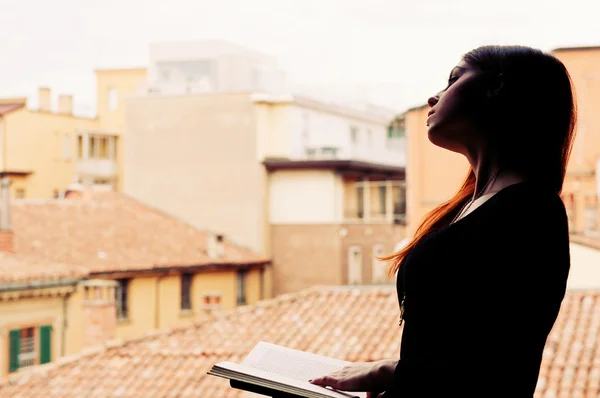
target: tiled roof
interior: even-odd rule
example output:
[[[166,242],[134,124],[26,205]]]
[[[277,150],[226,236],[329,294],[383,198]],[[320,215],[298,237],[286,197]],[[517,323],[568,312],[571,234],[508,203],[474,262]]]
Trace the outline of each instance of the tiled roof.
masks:
[[[7,103],[5,104],[0,104],[0,116],[3,116],[9,113],[24,107],[26,103]]]
[[[247,264],[267,261],[249,250],[225,241],[224,257],[212,259],[206,252],[209,234],[198,230],[176,219],[142,204],[123,194],[107,192],[94,194],[93,199],[69,200],[57,199],[37,201],[28,200],[16,201],[12,203],[15,252],[61,263],[84,265],[93,273],[152,269],[166,267],[202,266],[212,264]]]
[[[585,236],[580,234],[571,234],[570,237],[570,241],[573,243],[579,244],[585,246],[595,249],[600,249],[600,237]]]
[[[77,279],[87,276],[87,270],[81,267],[59,263],[52,263],[28,256],[10,254],[0,252],[0,286],[8,284],[18,284],[34,282],[46,282],[57,281],[67,279]]]
[[[351,361],[367,361],[398,357],[401,331],[397,325],[398,304],[395,289],[390,287],[334,287],[318,288],[237,309],[217,320],[159,334],[139,340],[70,358],[11,376],[4,384],[0,384],[0,396],[21,397],[105,397],[109,396],[130,397],[150,396],[155,397],[244,397],[243,393],[229,387],[228,381],[205,374],[214,363],[225,360],[241,362],[254,345],[261,340]],[[548,339],[536,397],[597,397],[600,392],[600,292],[568,292],[556,325]]]

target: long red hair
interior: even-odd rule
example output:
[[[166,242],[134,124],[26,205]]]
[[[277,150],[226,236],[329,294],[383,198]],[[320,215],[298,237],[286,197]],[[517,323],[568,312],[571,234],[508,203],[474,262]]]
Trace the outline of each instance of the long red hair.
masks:
[[[479,116],[478,122],[490,127],[486,130],[488,144],[496,150],[504,165],[532,179],[552,187],[557,193],[561,194],[573,140],[576,121],[576,110],[574,90],[570,76],[564,65],[555,57],[538,50],[522,46],[483,46],[464,55],[463,59],[478,70],[503,77],[502,90],[498,97],[488,101]],[[411,242],[395,253],[380,260],[390,261],[389,276],[393,277],[410,251],[426,237],[451,223],[460,209],[474,194],[476,179],[474,172],[470,169],[461,187],[452,198],[438,206],[427,214],[417,229]]]

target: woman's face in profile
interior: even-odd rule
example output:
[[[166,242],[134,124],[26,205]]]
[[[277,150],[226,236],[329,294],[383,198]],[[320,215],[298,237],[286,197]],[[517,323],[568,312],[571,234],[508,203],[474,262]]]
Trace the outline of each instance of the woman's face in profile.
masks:
[[[479,79],[480,73],[474,68],[462,60],[451,71],[446,88],[427,101],[431,108],[427,119],[428,137],[433,144],[460,153],[465,153],[469,146],[479,141],[478,130],[475,123],[477,110],[483,100],[481,79]]]

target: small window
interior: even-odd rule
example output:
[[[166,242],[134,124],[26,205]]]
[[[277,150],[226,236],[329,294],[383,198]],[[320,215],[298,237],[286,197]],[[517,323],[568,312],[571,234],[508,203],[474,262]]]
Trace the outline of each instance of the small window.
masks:
[[[112,158],[110,159],[117,160],[117,150],[118,138],[113,136],[109,139],[112,140]]]
[[[9,372],[14,372],[22,368],[30,367],[39,364],[44,364],[51,361],[51,341],[52,325],[47,325],[38,327],[30,327],[12,330],[9,333]]]
[[[26,190],[23,188],[17,188],[15,192],[15,195],[16,199],[24,199],[26,196]]]
[[[379,215],[386,216],[387,194],[386,186],[381,184],[378,188],[379,208]]]
[[[116,305],[117,319],[122,320],[127,320],[129,315],[128,312],[128,292],[129,285],[130,279],[118,279],[117,281],[118,285],[115,291],[116,297]]]
[[[356,217],[360,219],[364,218],[364,187],[361,185],[357,185],[356,188],[357,211]]]
[[[71,160],[72,155],[71,150],[71,141],[70,136],[69,134],[65,134],[63,138],[63,159],[69,161],[67,160]]]
[[[187,273],[181,275],[181,311],[188,310],[192,310],[191,294],[191,290],[192,280],[193,274]]]
[[[265,268],[261,268],[260,271],[260,298],[261,300],[265,299]]]
[[[34,328],[26,328],[20,330],[20,340],[19,363],[19,368],[29,367],[35,365],[36,360]]]
[[[355,126],[351,126],[350,129],[351,142],[355,145],[358,141],[358,128]]]
[[[117,89],[113,87],[108,90],[108,106],[109,110],[114,111],[117,109],[118,105],[118,94]]]
[[[348,252],[348,284],[362,284],[362,251],[360,246],[355,245],[349,247]]]
[[[108,151],[108,137],[98,137],[99,143],[99,158],[102,159],[108,159],[109,156]]]
[[[88,139],[89,145],[88,152],[88,156],[91,160],[92,159],[96,158],[97,154],[97,137],[93,136],[89,136]]]
[[[80,135],[78,135],[77,140],[77,153],[78,159],[82,159],[83,157],[84,152],[83,149],[83,137]]]
[[[247,303],[246,290],[246,277],[247,271],[245,270],[239,270],[237,273],[237,281],[236,285],[237,285],[236,289],[237,295],[237,305],[244,305]]]

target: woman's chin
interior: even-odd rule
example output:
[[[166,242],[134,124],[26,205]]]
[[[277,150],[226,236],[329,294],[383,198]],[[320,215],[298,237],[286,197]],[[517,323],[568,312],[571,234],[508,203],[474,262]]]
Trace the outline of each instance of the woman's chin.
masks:
[[[443,131],[439,131],[439,129],[435,129],[435,125],[429,125],[427,132],[429,141],[433,144],[439,147],[446,149],[453,150],[452,148],[455,146],[454,140],[450,139],[445,135]]]

